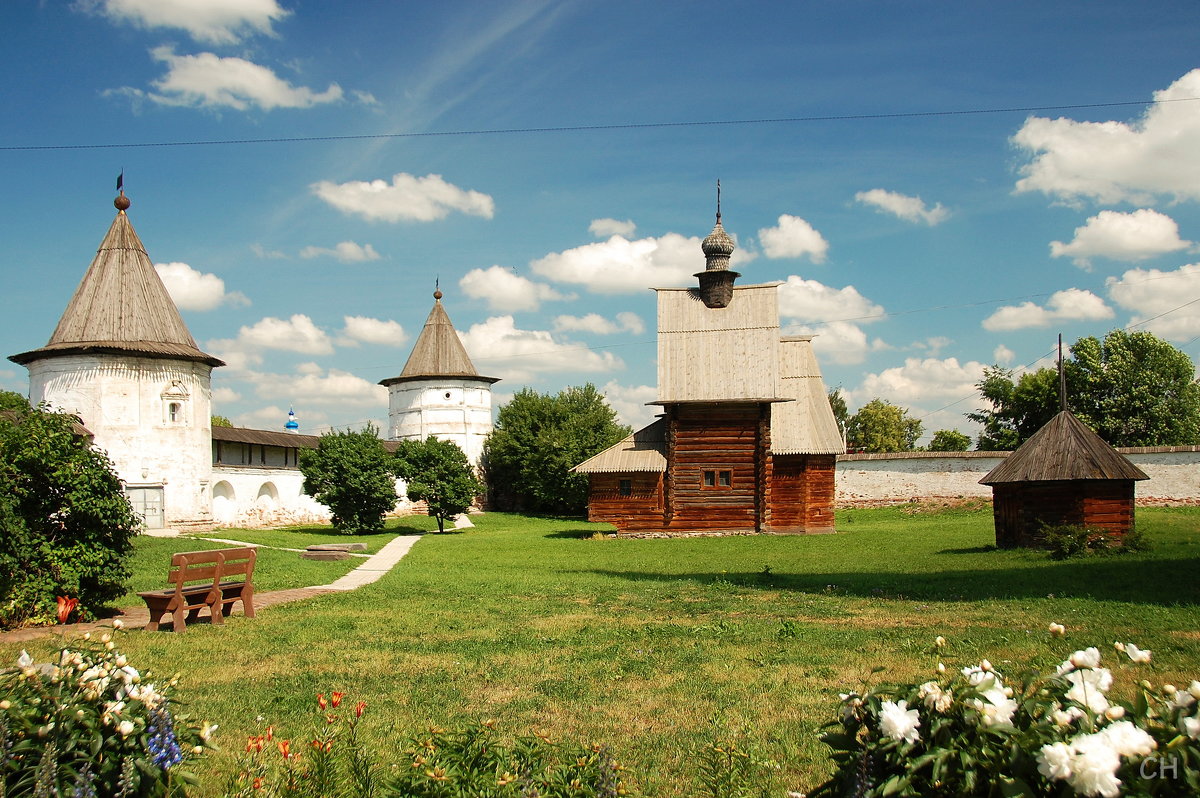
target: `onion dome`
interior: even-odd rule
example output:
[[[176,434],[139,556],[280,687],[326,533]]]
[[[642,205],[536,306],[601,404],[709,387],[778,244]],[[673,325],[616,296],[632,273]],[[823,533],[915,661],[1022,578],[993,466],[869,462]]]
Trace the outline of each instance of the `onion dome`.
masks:
[[[734,242],[722,226],[720,214],[718,212],[716,223],[711,233],[703,240],[701,248],[706,258],[706,270],[723,269],[728,268],[729,259],[735,248]]]
[[[299,425],[293,408],[289,408],[288,419],[285,423],[284,430],[290,433],[299,433]]]

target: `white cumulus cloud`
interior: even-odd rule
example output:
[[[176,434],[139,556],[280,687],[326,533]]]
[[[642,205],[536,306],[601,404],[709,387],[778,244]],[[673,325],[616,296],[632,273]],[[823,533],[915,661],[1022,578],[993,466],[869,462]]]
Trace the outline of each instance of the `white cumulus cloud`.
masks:
[[[554,319],[554,331],[581,331],[604,335],[626,332],[639,334],[645,331],[645,325],[637,314],[628,311],[618,312],[614,320],[610,320],[596,313],[589,313],[583,316],[561,315]]]
[[[636,430],[649,424],[662,409],[646,405],[658,398],[656,386],[648,385],[627,386],[610,379],[600,390],[605,397],[609,405],[617,414],[619,421],[632,427]]]
[[[401,346],[406,343],[409,337],[400,324],[393,320],[383,320],[361,316],[345,316],[343,329],[338,343],[344,345],[357,346],[359,342],[397,347]]]
[[[1110,298],[1120,306],[1132,312],[1131,323],[1172,341],[1188,341],[1200,335],[1200,314],[1190,301],[1200,296],[1200,263],[1194,263],[1166,272],[1155,269],[1130,269],[1119,278],[1111,277],[1105,281]]]
[[[861,384],[853,393],[855,397],[868,401],[876,396],[901,405],[917,405],[927,402],[941,402],[973,395],[976,390],[976,383],[981,379],[985,365],[976,361],[960,363],[956,357],[943,358],[906,358],[903,366],[887,368],[880,372],[866,375]]]
[[[930,226],[937,225],[949,217],[950,211],[938,203],[931,208],[919,197],[905,195],[879,188],[856,193],[855,198],[858,202],[873,206],[882,211],[914,223],[922,222]]]
[[[1168,196],[1177,201],[1200,198],[1200,102],[1174,102],[1200,97],[1200,69],[1193,69],[1166,88],[1154,93],[1155,102],[1136,122],[1084,122],[1068,119],[1029,118],[1013,137],[1012,142],[1030,155],[1031,161],[1019,169],[1023,176],[1016,184],[1016,192],[1039,191],[1070,203],[1085,198],[1108,204],[1126,201],[1147,205],[1156,196]]]
[[[1015,352],[1006,346],[1002,344],[996,347],[993,352],[993,362],[998,365],[1005,366],[1012,362],[1015,357]]]
[[[225,386],[213,388],[211,396],[213,403],[236,402],[242,398],[241,394],[235,390]]]
[[[386,388],[345,371],[334,369],[325,370],[316,364],[309,363],[297,366],[296,371],[290,374],[254,373],[245,378],[253,384],[256,394],[262,398],[292,401],[302,399],[307,404],[333,403],[339,406],[350,405],[368,407],[386,407],[388,393]]]
[[[181,262],[155,264],[155,269],[177,307],[181,309],[203,311],[212,310],[223,304],[249,306],[250,300],[240,292],[226,292],[224,280],[214,274],[201,272]]]
[[[609,372],[624,368],[623,362],[610,352],[595,352],[582,345],[556,339],[549,331],[516,329],[512,315],[494,316],[473,326],[459,336],[475,364],[485,373],[504,374],[506,380],[519,382],[550,373],[598,373]]]
[[[517,274],[511,269],[496,265],[485,269],[477,268],[470,271],[459,280],[459,286],[468,297],[486,300],[490,309],[497,312],[536,311],[543,301],[558,301],[574,299],[575,295],[564,295],[547,284],[535,282]]]
[[[150,51],[154,59],[167,65],[167,73],[151,83],[156,91],[145,91],[127,87],[116,92],[138,98],[147,98],[162,105],[207,108],[228,108],[243,110],[254,107],[269,111],[278,108],[306,108],[343,99],[343,89],[333,82],[323,91],[315,91],[307,87],[294,85],[277,75],[269,68],[238,57],[222,57],[212,53],[201,53],[194,55],[177,55],[170,46],[161,46]]]
[[[705,269],[700,238],[668,233],[662,236],[630,240],[617,234],[604,241],[591,243],[558,253],[551,253],[531,263],[533,272],[556,282],[583,285],[591,292],[603,294],[632,293],[652,287],[677,286],[696,283],[692,275]],[[734,266],[751,261],[754,256],[736,249],[730,261]]]
[[[607,238],[614,235],[619,235],[628,238],[636,232],[636,224],[631,220],[619,220],[610,218],[594,219],[589,226],[589,232],[599,238]]]
[[[309,316],[302,314],[295,314],[286,320],[270,317],[266,317],[252,325],[240,327],[237,339],[213,340],[207,346],[220,352],[218,356],[232,365],[244,363],[251,364],[261,361],[261,357],[253,354],[263,349],[274,349],[316,355],[333,353],[333,346],[329,336],[312,322]]]
[[[198,41],[216,45],[235,44],[247,36],[256,34],[273,35],[272,25],[292,13],[279,6],[276,0],[99,0],[98,4],[92,0],[82,6],[86,8],[95,8],[112,21],[129,23],[148,29],[166,28],[181,29]]]
[[[883,307],[867,299],[853,286],[846,286],[840,289],[825,285],[815,280],[808,280],[792,274],[779,289],[779,305],[781,317],[798,322],[850,321],[864,323],[879,320],[885,312]]]
[[[799,217],[785,214],[779,216],[777,226],[770,228],[763,228],[758,231],[759,240],[767,257],[771,259],[808,257],[815,263],[822,263],[826,258],[829,245],[822,235],[805,220]]]
[[[1152,209],[1141,209],[1128,213],[1104,210],[1088,219],[1084,225],[1075,229],[1074,238],[1068,243],[1054,241],[1049,244],[1052,257],[1070,256],[1077,265],[1086,268],[1090,266],[1090,258],[1098,257],[1127,261],[1137,261],[1188,248],[1192,242],[1180,239],[1177,221],[1166,215]]]
[[[313,246],[306,246],[298,253],[301,258],[308,259],[327,256],[332,257],[344,263],[354,263],[378,260],[382,257],[371,244],[361,245],[353,241],[342,241],[332,248],[325,248]]]
[[[1015,306],[1003,306],[982,322],[982,326],[989,331],[1005,331],[1048,326],[1060,321],[1092,321],[1112,318],[1114,314],[1101,298],[1089,291],[1072,288],[1056,292],[1051,295],[1044,307],[1028,301]]]
[[[403,221],[435,221],[446,217],[452,211],[492,219],[494,212],[494,202],[492,196],[473,190],[465,190],[444,180],[441,175],[433,174],[419,177],[406,173],[396,173],[389,182],[381,179],[369,181],[351,181],[339,184],[329,181],[320,181],[309,186],[316,196],[345,213],[359,216],[370,221],[398,222]]]

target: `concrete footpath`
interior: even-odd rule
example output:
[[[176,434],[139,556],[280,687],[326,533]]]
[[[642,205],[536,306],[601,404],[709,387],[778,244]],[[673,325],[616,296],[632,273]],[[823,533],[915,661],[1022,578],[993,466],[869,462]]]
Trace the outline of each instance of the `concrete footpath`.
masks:
[[[253,602],[256,611],[280,604],[293,602],[320,595],[353,590],[376,581],[393,568],[409,551],[421,535],[401,535],[389,542],[377,553],[366,558],[363,564],[328,585],[255,593]],[[120,609],[113,617],[92,623],[62,624],[54,626],[29,628],[0,633],[0,643],[17,643],[48,637],[77,637],[88,631],[111,627],[113,620],[119,618],[127,629],[142,629],[149,623],[148,609],[143,606]],[[257,545],[233,540],[221,540],[234,545]],[[198,623],[208,623],[208,616],[201,616]],[[167,621],[160,629],[171,630],[171,624]]]

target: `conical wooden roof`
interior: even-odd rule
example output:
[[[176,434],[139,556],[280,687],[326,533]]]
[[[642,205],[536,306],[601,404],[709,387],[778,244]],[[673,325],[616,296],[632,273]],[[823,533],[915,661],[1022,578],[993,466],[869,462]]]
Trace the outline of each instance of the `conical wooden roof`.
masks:
[[[1149,478],[1143,471],[1118,452],[1070,412],[1064,410],[1054,417],[1000,464],[978,481],[983,485],[1024,482],[1090,480],[1144,480]]]
[[[118,212],[96,255],[69,303],[47,345],[39,349],[11,356],[10,360],[23,365],[43,358],[88,353],[110,353],[196,361],[220,367],[224,362],[199,350],[124,211],[130,204],[123,194],[115,200]]]
[[[477,372],[441,302],[442,293],[436,290],[434,305],[402,371],[399,376],[382,380],[379,384],[387,386],[401,381],[427,379],[440,377],[469,378],[492,383],[497,382],[499,378],[483,377]]]

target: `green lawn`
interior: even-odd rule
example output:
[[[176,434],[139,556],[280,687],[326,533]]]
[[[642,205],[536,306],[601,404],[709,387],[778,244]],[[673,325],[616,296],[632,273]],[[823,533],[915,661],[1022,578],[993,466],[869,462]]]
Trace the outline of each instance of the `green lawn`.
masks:
[[[894,509],[839,511],[837,535],[631,540],[591,537],[602,525],[500,514],[473,517],[476,529],[425,536],[389,575],[362,589],[270,608],[251,621],[235,615],[223,628],[197,624],[182,635],[136,632],[120,643],[133,664],[163,674],[183,671],[181,691],[194,713],[217,722],[227,753],[211,757],[208,769],[220,770],[250,734],[269,722],[285,735],[306,735],[314,693],[340,690],[368,704],[366,723],[385,751],[407,732],[461,718],[499,718],[504,728],[610,742],[640,792],[663,796],[697,795],[695,753],[712,734],[750,729],[746,738],[782,767],[764,774],[775,790],[811,788],[828,767],[816,729],[835,714],[837,693],[872,680],[920,679],[936,665],[931,643],[937,634],[949,639],[945,662],[955,668],[988,657],[1002,671],[1020,661],[1052,666],[1076,648],[1098,644],[1123,685],[1144,677],[1184,684],[1200,675],[1200,509],[1139,509],[1138,521],[1155,546],[1150,552],[1056,562],[1037,552],[993,550],[990,508],[928,512]],[[1119,666],[1110,644],[1129,640],[1154,651],[1151,666]],[[263,561],[254,581],[263,586],[300,566],[294,553]],[[1068,626],[1067,640],[1050,640],[1045,628],[1054,620]],[[27,647],[42,659],[50,655],[49,641]],[[212,775],[207,795],[217,795],[224,778]],[[0,646],[0,659],[15,657],[18,646]]]

